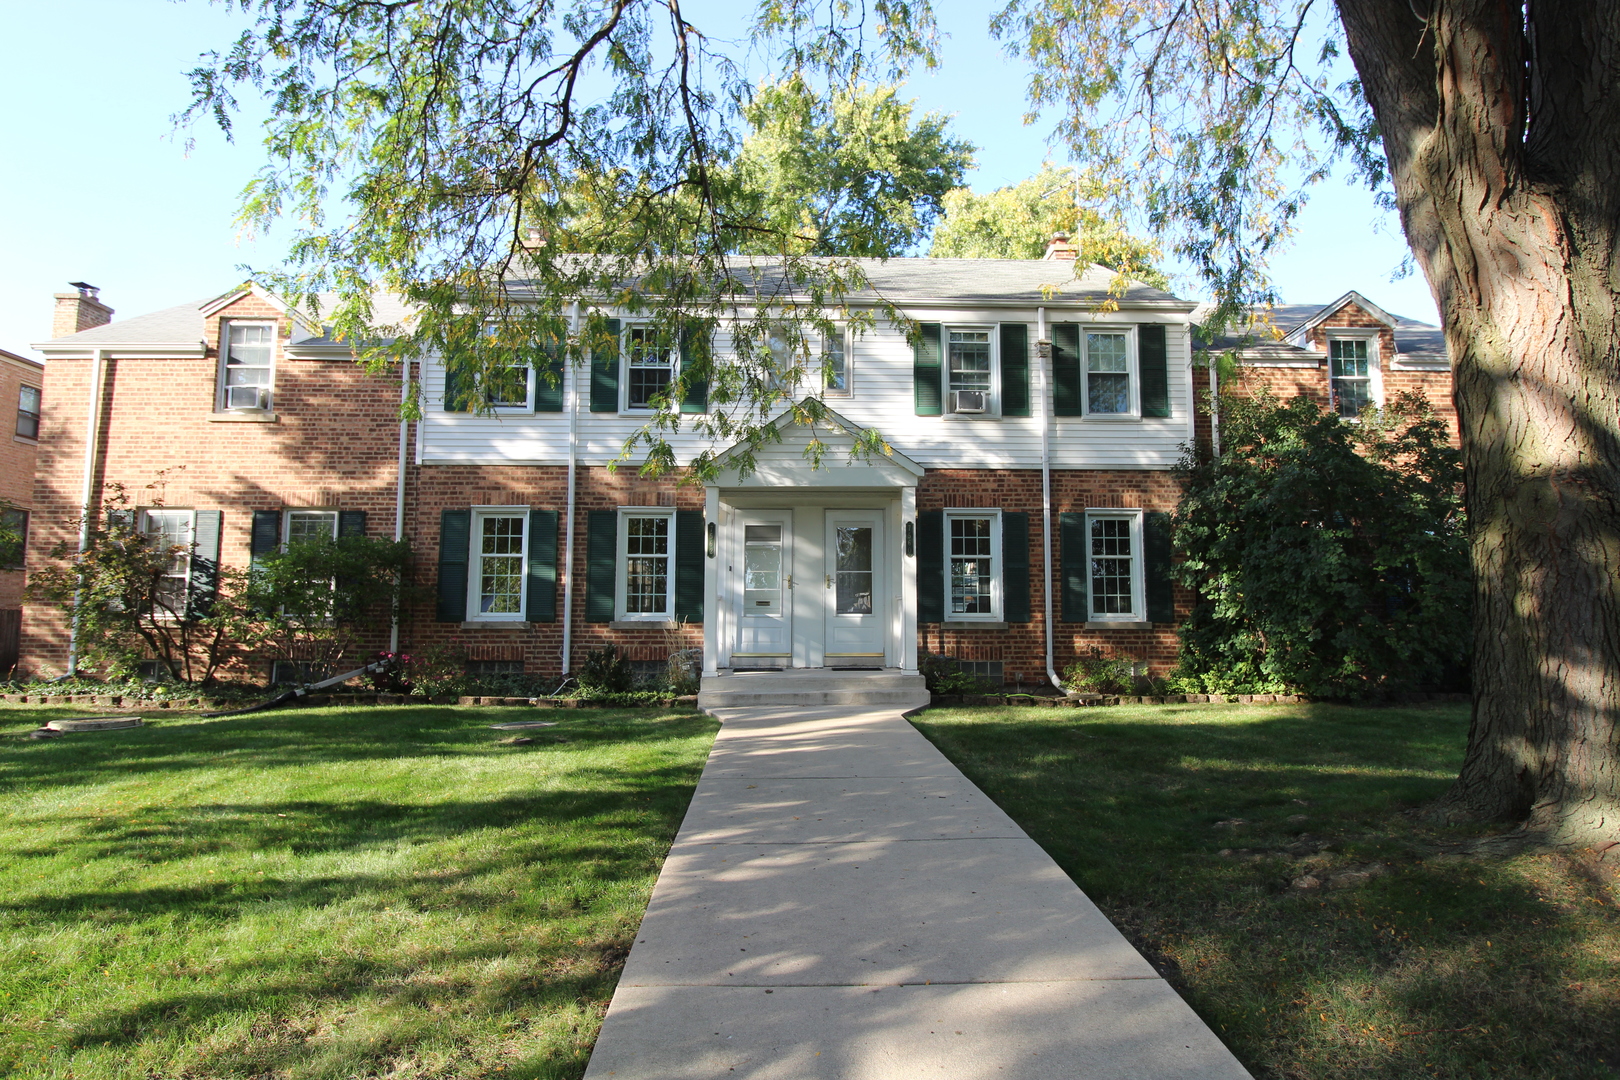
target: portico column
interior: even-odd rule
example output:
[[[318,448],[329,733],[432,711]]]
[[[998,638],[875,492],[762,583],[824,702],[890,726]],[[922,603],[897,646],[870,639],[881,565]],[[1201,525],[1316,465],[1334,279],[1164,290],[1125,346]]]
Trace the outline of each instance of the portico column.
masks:
[[[719,495],[717,486],[705,486],[704,585],[704,622],[703,675],[714,676],[718,674],[717,662],[719,653],[721,610],[718,585],[720,578],[717,568],[719,560]]]
[[[901,520],[901,584],[902,606],[901,629],[901,660],[902,674],[918,674],[917,569],[915,532],[917,487],[910,485],[901,488],[900,516]],[[909,529],[912,541],[908,552],[906,542]]]

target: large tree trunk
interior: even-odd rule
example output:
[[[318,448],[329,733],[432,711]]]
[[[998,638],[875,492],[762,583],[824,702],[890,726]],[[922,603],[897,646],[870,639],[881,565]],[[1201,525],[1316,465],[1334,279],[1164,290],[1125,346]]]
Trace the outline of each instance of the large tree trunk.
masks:
[[[1620,271],[1615,264],[1620,222],[1620,3],[1600,0],[1337,0],[1351,52],[1381,129],[1406,233],[1442,311],[1455,379],[1476,577],[1473,722],[1464,767],[1444,806],[1471,817],[1522,822],[1532,837],[1558,843],[1603,844],[1620,840]]]

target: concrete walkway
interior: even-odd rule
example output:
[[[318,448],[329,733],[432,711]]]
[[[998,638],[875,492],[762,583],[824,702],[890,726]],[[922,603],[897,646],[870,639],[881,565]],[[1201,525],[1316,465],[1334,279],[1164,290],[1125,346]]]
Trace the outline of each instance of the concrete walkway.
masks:
[[[1239,1079],[1249,1076],[1222,1044],[1046,854],[897,712],[779,707],[717,711],[724,724],[662,872],[585,1074],[588,1080],[676,1080],[729,1077],[777,1080],[923,1077],[1076,1080]]]

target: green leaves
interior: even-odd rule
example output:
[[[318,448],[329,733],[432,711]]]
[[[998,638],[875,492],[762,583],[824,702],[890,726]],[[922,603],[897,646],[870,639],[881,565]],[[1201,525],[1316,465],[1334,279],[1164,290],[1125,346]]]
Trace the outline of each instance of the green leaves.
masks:
[[[1369,411],[1360,424],[1346,423],[1308,398],[1262,398],[1222,398],[1222,458],[1185,458],[1180,469],[1186,488],[1175,518],[1178,578],[1199,597],[1182,631],[1182,670],[1214,691],[1245,689],[1357,697],[1433,684],[1458,670],[1469,650],[1471,586],[1461,499],[1461,466],[1444,427],[1420,397],[1402,396],[1380,415]]]

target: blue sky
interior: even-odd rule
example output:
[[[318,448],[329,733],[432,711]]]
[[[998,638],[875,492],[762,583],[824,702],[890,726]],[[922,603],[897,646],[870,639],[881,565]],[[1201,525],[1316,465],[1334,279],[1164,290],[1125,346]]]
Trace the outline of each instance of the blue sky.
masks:
[[[7,162],[0,170],[0,348],[32,356],[27,346],[48,337],[53,294],[75,279],[94,283],[121,318],[216,294],[243,279],[238,266],[272,266],[280,255],[278,237],[241,237],[233,224],[236,196],[257,165],[258,148],[250,127],[233,147],[210,127],[200,127],[190,153],[168,119],[188,101],[185,73],[205,49],[224,47],[240,24],[223,10],[198,0],[76,0],[72,3],[0,0],[0,38],[10,45],[0,88],[0,142]],[[938,7],[946,34],[940,70],[916,75],[903,92],[922,108],[954,115],[954,132],[981,147],[970,185],[983,190],[1018,181],[1034,172],[1049,154],[1046,125],[1022,126],[1026,65],[1006,59],[985,28],[991,6],[947,0]],[[1389,311],[1437,322],[1428,289],[1418,274],[1390,282],[1406,250],[1392,219],[1374,207],[1370,194],[1337,180],[1316,188],[1291,249],[1272,261],[1272,273],[1285,302],[1325,302],[1354,287]],[[1196,299],[1197,283],[1181,280],[1178,291]]]

